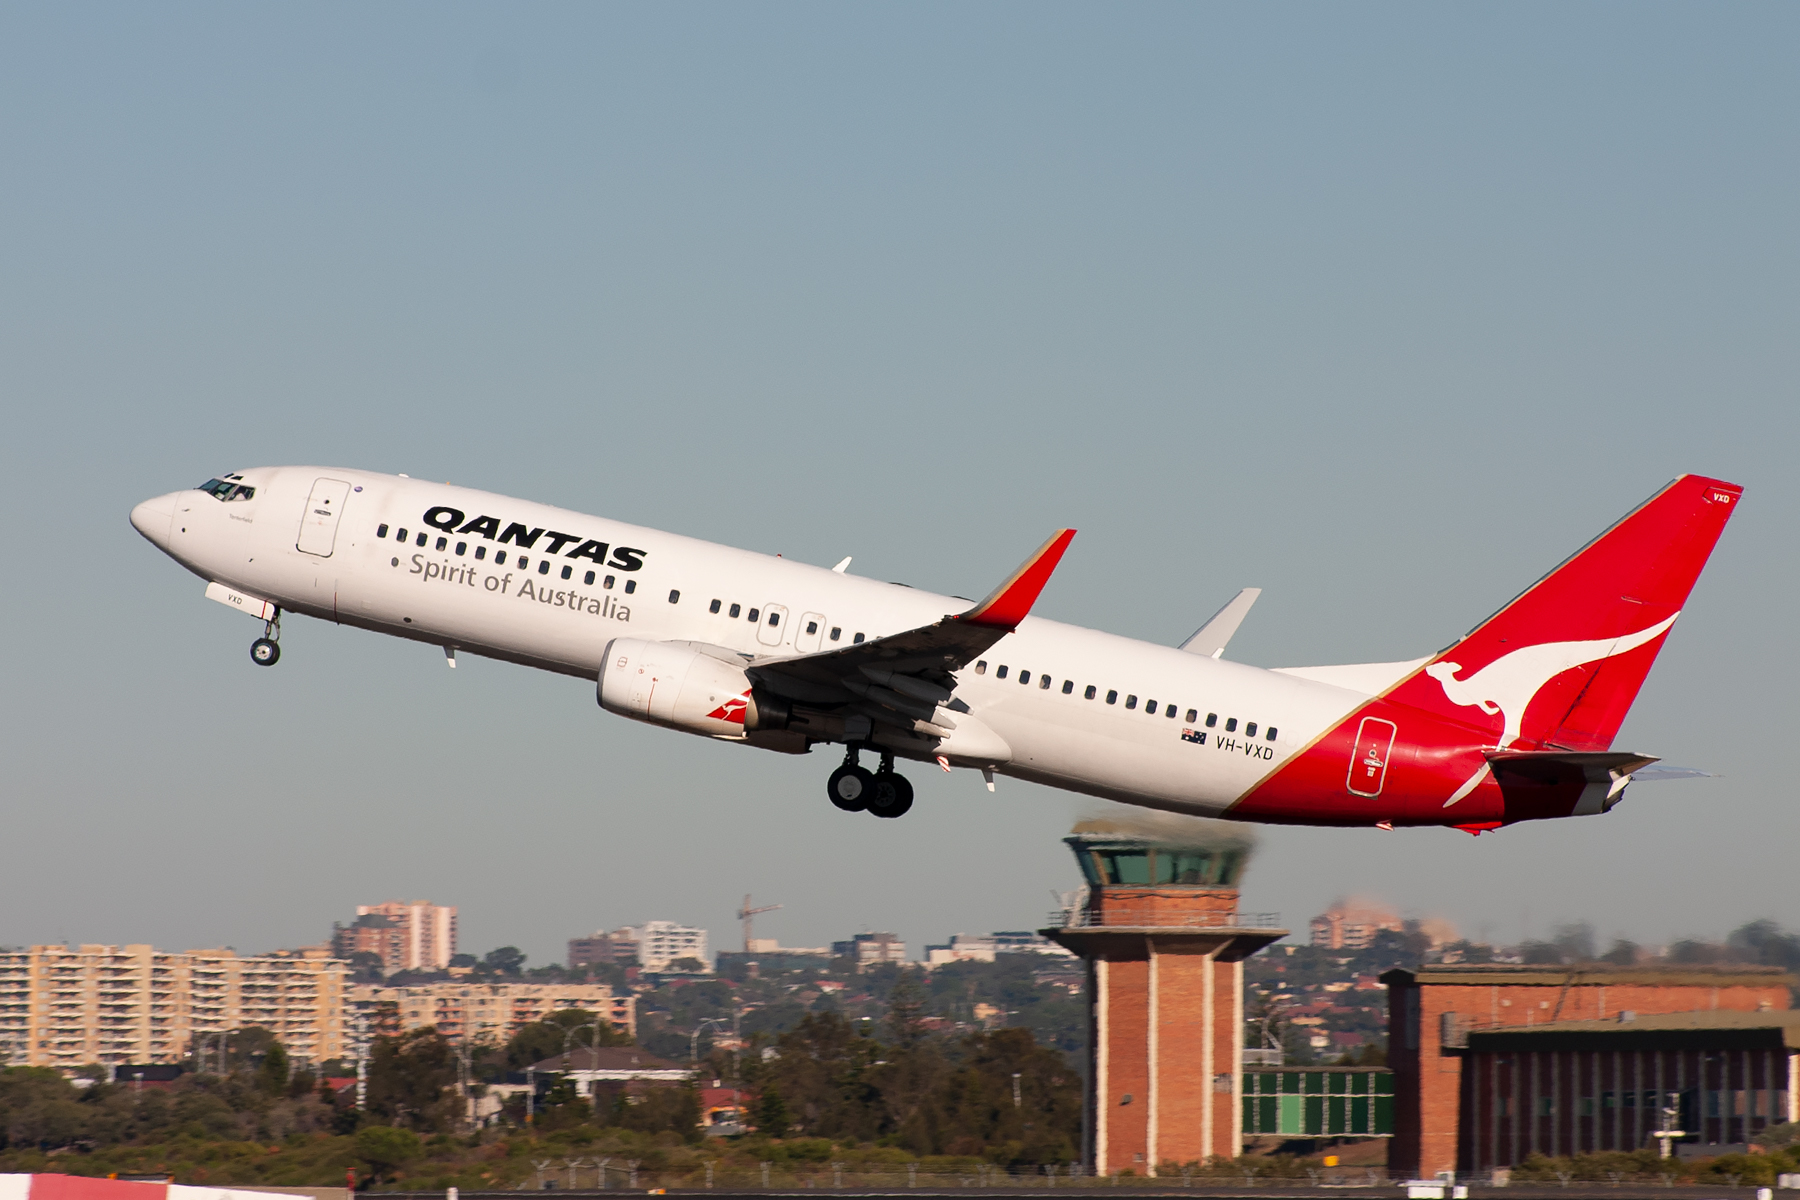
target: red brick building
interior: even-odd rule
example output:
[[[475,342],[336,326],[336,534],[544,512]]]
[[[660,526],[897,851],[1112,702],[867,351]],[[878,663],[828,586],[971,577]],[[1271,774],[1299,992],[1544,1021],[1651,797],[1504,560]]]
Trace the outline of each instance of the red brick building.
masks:
[[[1159,1165],[1238,1156],[1242,1140],[1242,959],[1285,935],[1273,915],[1239,913],[1237,883],[1247,852],[1245,846],[1182,847],[1091,829],[1068,840],[1089,883],[1087,902],[1059,915],[1060,924],[1041,932],[1087,960],[1090,1049],[1083,1158],[1094,1172],[1155,1175]]]
[[[1777,968],[1748,966],[1616,966],[1588,963],[1571,966],[1532,966],[1508,964],[1459,964],[1390,971],[1380,978],[1389,987],[1389,1058],[1396,1094],[1395,1131],[1389,1150],[1389,1170],[1427,1178],[1441,1171],[1475,1171],[1474,1151],[1460,1142],[1460,1132],[1476,1115],[1464,1113],[1463,1060],[1471,1032],[1579,1021],[1618,1020],[1621,1013],[1658,1014],[1727,1011],[1750,1012],[1788,1009],[1793,978]]]

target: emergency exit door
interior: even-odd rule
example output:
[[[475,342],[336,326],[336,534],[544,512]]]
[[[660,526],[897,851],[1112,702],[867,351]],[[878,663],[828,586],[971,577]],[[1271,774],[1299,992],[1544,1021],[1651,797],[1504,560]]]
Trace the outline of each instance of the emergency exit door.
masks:
[[[304,512],[297,541],[297,550],[322,557],[332,556],[336,533],[343,509],[350,491],[350,485],[342,481],[322,478],[315,481]]]
[[[766,645],[779,646],[783,641],[788,615],[788,611],[784,605],[768,604],[763,607],[757,631],[759,641]]]

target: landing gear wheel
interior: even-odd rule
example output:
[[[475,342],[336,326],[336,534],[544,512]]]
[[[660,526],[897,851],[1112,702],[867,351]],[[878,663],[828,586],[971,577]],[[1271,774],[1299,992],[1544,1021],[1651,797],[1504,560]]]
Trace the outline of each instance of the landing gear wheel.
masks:
[[[876,791],[876,777],[870,772],[853,763],[846,763],[831,774],[828,780],[828,795],[834,806],[843,811],[852,812],[863,811],[869,804]]]
[[[874,788],[866,806],[872,815],[886,819],[899,818],[911,809],[913,802],[913,787],[906,778],[891,771],[883,771],[874,776]]]
[[[256,639],[252,644],[250,652],[253,662],[261,666],[271,666],[278,662],[280,655],[280,649],[277,642],[266,637]]]

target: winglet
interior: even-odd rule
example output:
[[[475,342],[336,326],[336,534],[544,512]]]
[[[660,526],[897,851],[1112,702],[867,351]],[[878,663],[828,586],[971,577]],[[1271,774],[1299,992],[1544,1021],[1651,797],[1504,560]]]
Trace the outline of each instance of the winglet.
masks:
[[[1198,630],[1179,646],[1182,651],[1218,658],[1261,593],[1261,588],[1244,588]]]
[[[972,624],[1011,630],[1021,622],[1034,604],[1076,532],[1072,529],[1063,529],[1049,539],[1007,579],[976,606],[959,616],[959,620]]]

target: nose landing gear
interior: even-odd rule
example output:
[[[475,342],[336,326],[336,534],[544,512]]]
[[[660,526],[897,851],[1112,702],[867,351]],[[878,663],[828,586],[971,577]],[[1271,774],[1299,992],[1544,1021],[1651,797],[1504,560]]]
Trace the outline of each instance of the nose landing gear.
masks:
[[[834,806],[844,811],[866,811],[875,816],[887,819],[898,818],[910,810],[913,802],[913,788],[908,780],[894,771],[892,754],[883,752],[878,772],[871,773],[859,765],[860,744],[852,743],[848,749],[845,761],[828,779],[828,795]]]
[[[278,609],[274,617],[265,622],[264,636],[253,641],[250,653],[253,662],[261,666],[273,666],[279,661],[280,615]]]

